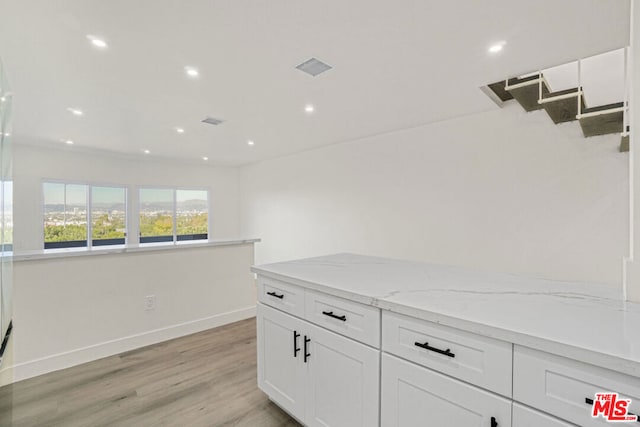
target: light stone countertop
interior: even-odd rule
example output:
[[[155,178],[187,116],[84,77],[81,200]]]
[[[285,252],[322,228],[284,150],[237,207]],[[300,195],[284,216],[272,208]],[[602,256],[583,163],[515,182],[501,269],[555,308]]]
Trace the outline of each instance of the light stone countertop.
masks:
[[[500,273],[490,273],[463,268],[349,254],[338,254],[251,267],[255,273],[398,313],[415,317],[574,359],[640,377],[640,304],[623,301],[621,289],[592,283],[557,281]]]

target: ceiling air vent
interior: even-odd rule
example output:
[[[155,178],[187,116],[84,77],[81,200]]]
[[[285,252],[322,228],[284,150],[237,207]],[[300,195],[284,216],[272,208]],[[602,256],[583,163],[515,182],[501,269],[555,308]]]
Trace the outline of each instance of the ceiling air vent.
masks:
[[[224,122],[224,120],[219,119],[211,117],[207,117],[201,122],[213,125],[218,125]]]
[[[296,66],[296,68],[314,77],[332,68],[331,66],[315,58],[312,58]]]

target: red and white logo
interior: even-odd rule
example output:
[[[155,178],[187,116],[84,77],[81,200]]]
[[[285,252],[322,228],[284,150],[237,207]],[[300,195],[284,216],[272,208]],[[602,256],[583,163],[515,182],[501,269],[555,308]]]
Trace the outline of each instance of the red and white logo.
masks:
[[[591,417],[595,418],[602,417],[609,422],[635,422],[639,420],[638,416],[627,411],[631,403],[631,399],[621,399],[618,397],[618,393],[612,393],[606,392],[604,393],[596,393],[593,402]]]

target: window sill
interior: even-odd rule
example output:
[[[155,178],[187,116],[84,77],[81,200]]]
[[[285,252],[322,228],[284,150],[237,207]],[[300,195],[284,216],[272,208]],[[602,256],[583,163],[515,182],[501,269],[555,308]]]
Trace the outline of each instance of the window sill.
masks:
[[[32,251],[14,252],[12,256],[7,256],[15,262],[34,260],[63,258],[74,257],[133,253],[159,251],[175,250],[179,250],[184,247],[194,248],[251,244],[262,241],[256,238],[250,238],[248,239],[216,239],[196,241],[149,243],[138,246],[128,246],[118,245],[107,247],[95,247],[91,249],[83,248],[48,249],[49,250]]]

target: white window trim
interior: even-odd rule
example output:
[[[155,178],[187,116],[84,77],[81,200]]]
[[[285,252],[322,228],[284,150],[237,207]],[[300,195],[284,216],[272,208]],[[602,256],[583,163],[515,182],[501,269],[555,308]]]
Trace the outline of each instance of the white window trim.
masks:
[[[212,240],[211,234],[212,226],[212,191],[210,187],[186,186],[163,186],[159,185],[147,186],[135,186],[137,202],[135,210],[136,221],[138,228],[135,238],[138,247],[166,246],[172,246],[191,245]],[[173,193],[173,240],[170,242],[155,242],[141,243],[139,230],[141,206],[140,197],[140,190],[171,190]],[[188,241],[177,241],[177,191],[181,190],[186,191],[205,191],[207,194],[207,239]]]
[[[44,252],[49,253],[63,252],[67,253],[71,251],[75,252],[121,250],[140,247],[169,246],[189,246],[216,241],[212,237],[213,204],[212,197],[213,191],[212,187],[206,186],[141,185],[137,186],[114,182],[71,180],[56,178],[41,178],[40,183],[40,213],[41,239],[40,246]],[[87,225],[87,246],[74,248],[56,248],[44,249],[45,240],[44,225],[42,221],[45,213],[44,183],[71,185],[83,185],[87,187],[87,211],[86,215]],[[100,187],[121,188],[125,190],[125,245],[116,245],[94,246],[92,236],[92,187]],[[171,190],[173,194],[173,240],[169,242],[162,242],[140,243],[139,219],[140,215],[140,191],[143,189]],[[177,194],[178,190],[195,191],[205,191],[207,195],[207,239],[177,241]],[[66,205],[66,187],[65,189],[65,207]]]
[[[90,251],[94,250],[98,251],[102,250],[118,248],[129,247],[129,223],[129,202],[130,186],[124,184],[97,182],[99,181],[87,181],[41,178],[40,189],[41,195],[40,200],[41,212],[40,216],[41,220],[41,246],[45,252],[56,251],[67,251],[72,248],[55,248],[44,249],[45,241],[45,234],[43,221],[45,213],[45,205],[44,184],[65,184],[64,204],[66,210],[66,185],[82,185],[87,187],[86,201],[87,205],[86,211],[87,231],[87,245],[83,247],[73,248],[79,251]],[[125,241],[124,245],[115,245],[93,246],[92,229],[92,187],[98,187],[121,188],[125,190]]]

